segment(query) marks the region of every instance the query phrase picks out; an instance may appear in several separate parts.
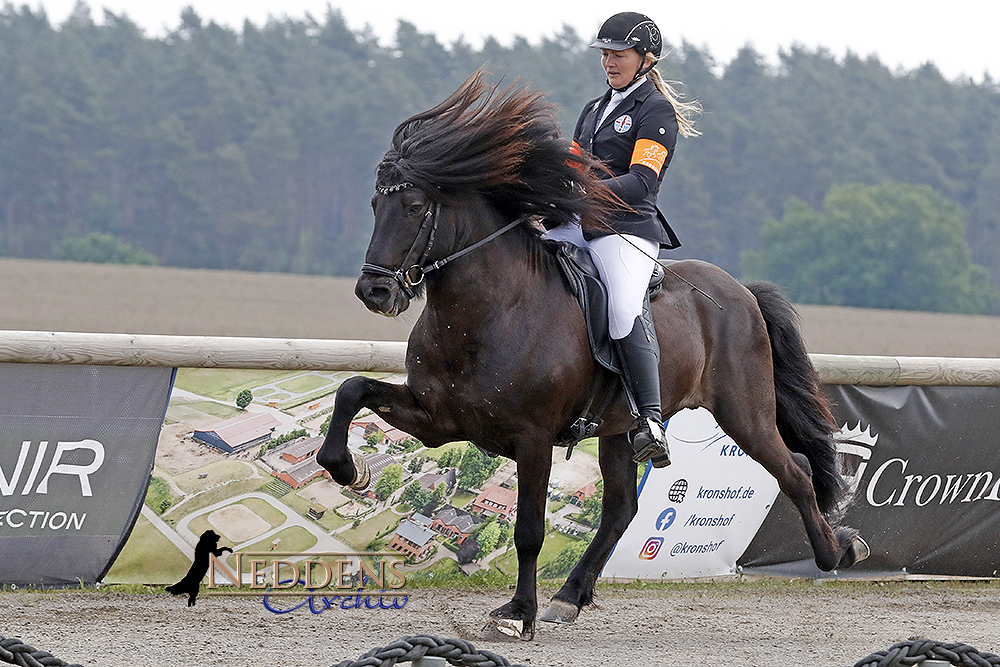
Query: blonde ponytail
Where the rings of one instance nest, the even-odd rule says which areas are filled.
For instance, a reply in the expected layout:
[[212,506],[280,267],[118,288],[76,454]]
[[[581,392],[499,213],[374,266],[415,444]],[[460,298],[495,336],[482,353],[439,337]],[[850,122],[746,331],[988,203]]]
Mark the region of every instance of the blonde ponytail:
[[678,132],[685,137],[696,137],[701,135],[700,131],[695,128],[694,117],[702,113],[702,104],[697,100],[684,101],[684,95],[672,85],[682,85],[678,82],[667,82],[654,67],[646,75],[654,84],[657,89],[664,95],[674,108],[678,124]]

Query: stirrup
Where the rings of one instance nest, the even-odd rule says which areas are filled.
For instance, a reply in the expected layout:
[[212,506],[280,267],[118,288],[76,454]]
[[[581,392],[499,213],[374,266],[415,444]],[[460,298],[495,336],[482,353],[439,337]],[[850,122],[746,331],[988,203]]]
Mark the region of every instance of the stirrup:
[[638,464],[648,461],[652,461],[654,467],[665,467],[671,463],[663,426],[655,420],[649,417],[641,417],[639,424],[629,435],[633,450],[632,461]]
[[666,451],[666,453],[658,456],[653,456],[650,460],[650,464],[655,468],[664,468],[670,465],[671,461],[669,451]]

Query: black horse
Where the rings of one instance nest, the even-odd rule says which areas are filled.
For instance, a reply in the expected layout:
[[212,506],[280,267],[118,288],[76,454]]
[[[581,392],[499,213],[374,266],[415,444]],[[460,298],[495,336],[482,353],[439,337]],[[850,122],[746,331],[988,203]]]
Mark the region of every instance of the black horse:
[[[612,200],[591,157],[575,155],[560,133],[554,109],[537,94],[512,85],[501,92],[486,83],[480,71],[438,106],[400,124],[376,175],[375,228],[355,292],[371,311],[392,317],[406,310],[411,300],[426,290],[426,305],[408,340],[405,384],[395,385],[363,377],[350,378],[338,391],[327,438],[316,458],[338,483],[364,489],[370,478],[363,457],[347,448],[348,424],[365,407],[430,447],[467,439],[485,451],[516,460],[519,480],[518,516],[514,536],[520,566],[514,598],[491,615],[522,622],[521,637],[531,639],[537,614],[536,565],[544,534],[544,516],[553,445],[593,400],[593,387],[608,401],[599,435],[599,462],[604,481],[603,516],[595,538],[540,618],[570,623],[593,598],[595,582],[612,549],[637,511],[636,470],[626,433],[634,423],[624,392],[593,359],[582,312],[538,230],[579,215],[585,225],[596,225]],[[796,325],[794,310],[773,286],[763,283],[744,287],[721,269],[698,260],[672,263],[652,307],[661,348],[662,414],[702,406],[710,410],[725,433],[773,475],[800,513],[820,569],[847,568],[868,554],[853,528],[832,529],[822,513],[834,509],[844,493],[832,439],[834,424]]]

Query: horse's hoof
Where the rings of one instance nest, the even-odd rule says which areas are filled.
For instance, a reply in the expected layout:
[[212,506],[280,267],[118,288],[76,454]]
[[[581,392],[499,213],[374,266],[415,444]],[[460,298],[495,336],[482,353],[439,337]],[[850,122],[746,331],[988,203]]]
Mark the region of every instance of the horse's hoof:
[[524,624],[522,620],[508,619],[498,619],[496,622],[496,629],[503,634],[512,637],[520,637],[524,629]]
[[847,569],[868,558],[871,553],[870,548],[866,541],[858,535],[856,530],[846,528],[845,535],[838,535],[842,545],[849,540],[848,545],[840,561],[837,565],[837,569]]
[[355,476],[351,483],[348,485],[350,489],[357,491],[362,491],[368,488],[371,480],[370,470],[366,460],[363,455],[356,451],[351,450],[352,458],[355,470]]
[[528,612],[512,600],[506,604],[490,612],[489,616],[494,619],[493,626],[500,632],[508,636],[517,637],[527,642],[534,638],[534,610]]
[[[493,624],[493,628],[504,635],[526,641],[532,641],[534,638],[534,625],[530,623],[527,624],[523,621],[519,619],[506,619],[502,618],[497,620]],[[489,622],[484,630],[491,628]]]
[[861,536],[856,536],[852,548],[855,553],[854,564],[855,564],[868,558],[871,554],[870,548],[866,541]]
[[553,599],[549,605],[539,618],[541,621],[560,624],[566,624],[575,622],[580,610],[574,605],[558,599]]

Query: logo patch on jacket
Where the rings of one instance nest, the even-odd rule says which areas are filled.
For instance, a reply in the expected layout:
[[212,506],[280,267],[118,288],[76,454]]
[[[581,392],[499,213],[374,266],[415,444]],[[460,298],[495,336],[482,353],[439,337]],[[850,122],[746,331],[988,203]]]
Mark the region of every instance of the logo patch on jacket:
[[630,115],[625,114],[615,119],[613,126],[616,132],[621,133],[627,132],[632,126],[633,121]]
[[659,174],[666,160],[669,150],[657,142],[649,139],[640,139],[636,141],[631,161],[631,165],[640,164],[649,168]]

